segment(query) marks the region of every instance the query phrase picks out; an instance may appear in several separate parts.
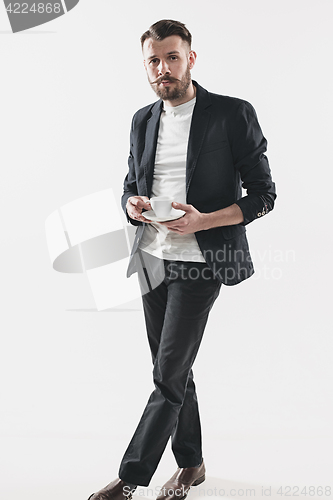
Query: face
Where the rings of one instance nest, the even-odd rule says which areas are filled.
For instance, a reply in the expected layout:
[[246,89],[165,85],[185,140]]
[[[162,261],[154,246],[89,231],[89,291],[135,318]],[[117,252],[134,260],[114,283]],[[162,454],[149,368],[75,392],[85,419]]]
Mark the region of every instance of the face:
[[193,67],[196,59],[196,55],[194,51],[190,50],[188,44],[175,34],[160,41],[157,41],[150,38],[145,40],[143,47],[144,63],[149,83],[159,98],[165,101],[175,102],[186,101],[186,97],[190,95],[191,75],[190,71]]

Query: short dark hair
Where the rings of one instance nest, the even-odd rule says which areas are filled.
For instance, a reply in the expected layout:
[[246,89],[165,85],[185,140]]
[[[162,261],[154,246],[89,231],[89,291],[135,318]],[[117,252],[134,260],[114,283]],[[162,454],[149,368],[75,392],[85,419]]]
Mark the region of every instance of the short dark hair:
[[141,37],[141,46],[143,47],[145,40],[151,38],[155,40],[162,40],[170,36],[175,35],[181,36],[182,40],[187,42],[191,49],[192,36],[191,34],[184,24],[178,21],[172,20],[160,20],[152,25]]

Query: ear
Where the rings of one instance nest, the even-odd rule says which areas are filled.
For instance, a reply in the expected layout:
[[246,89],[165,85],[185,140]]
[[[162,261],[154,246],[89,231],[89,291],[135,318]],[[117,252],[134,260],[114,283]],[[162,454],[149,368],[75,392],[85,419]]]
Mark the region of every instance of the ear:
[[191,70],[194,66],[196,61],[197,55],[195,51],[191,50],[189,53],[188,59],[189,61],[190,68]]
[[143,64],[146,71],[147,69],[146,60],[143,60]]

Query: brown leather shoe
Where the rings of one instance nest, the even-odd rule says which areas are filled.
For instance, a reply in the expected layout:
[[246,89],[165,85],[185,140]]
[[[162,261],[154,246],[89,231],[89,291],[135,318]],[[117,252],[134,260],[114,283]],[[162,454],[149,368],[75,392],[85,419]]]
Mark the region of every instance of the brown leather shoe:
[[122,479],[117,478],[99,491],[91,495],[87,500],[130,500],[132,497],[132,492],[128,486],[124,489],[126,484]]
[[200,466],[201,467],[178,468],[174,475],[163,486],[156,500],[181,500],[185,499],[191,486],[196,486],[202,483],[205,479],[205,466],[203,460]]

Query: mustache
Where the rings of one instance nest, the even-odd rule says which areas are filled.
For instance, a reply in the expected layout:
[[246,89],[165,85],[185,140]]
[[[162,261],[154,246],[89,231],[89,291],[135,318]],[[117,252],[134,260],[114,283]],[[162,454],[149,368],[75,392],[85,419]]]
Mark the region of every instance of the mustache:
[[152,86],[154,84],[159,84],[163,81],[177,82],[181,81],[179,79],[169,76],[162,76],[152,82],[150,82]]

